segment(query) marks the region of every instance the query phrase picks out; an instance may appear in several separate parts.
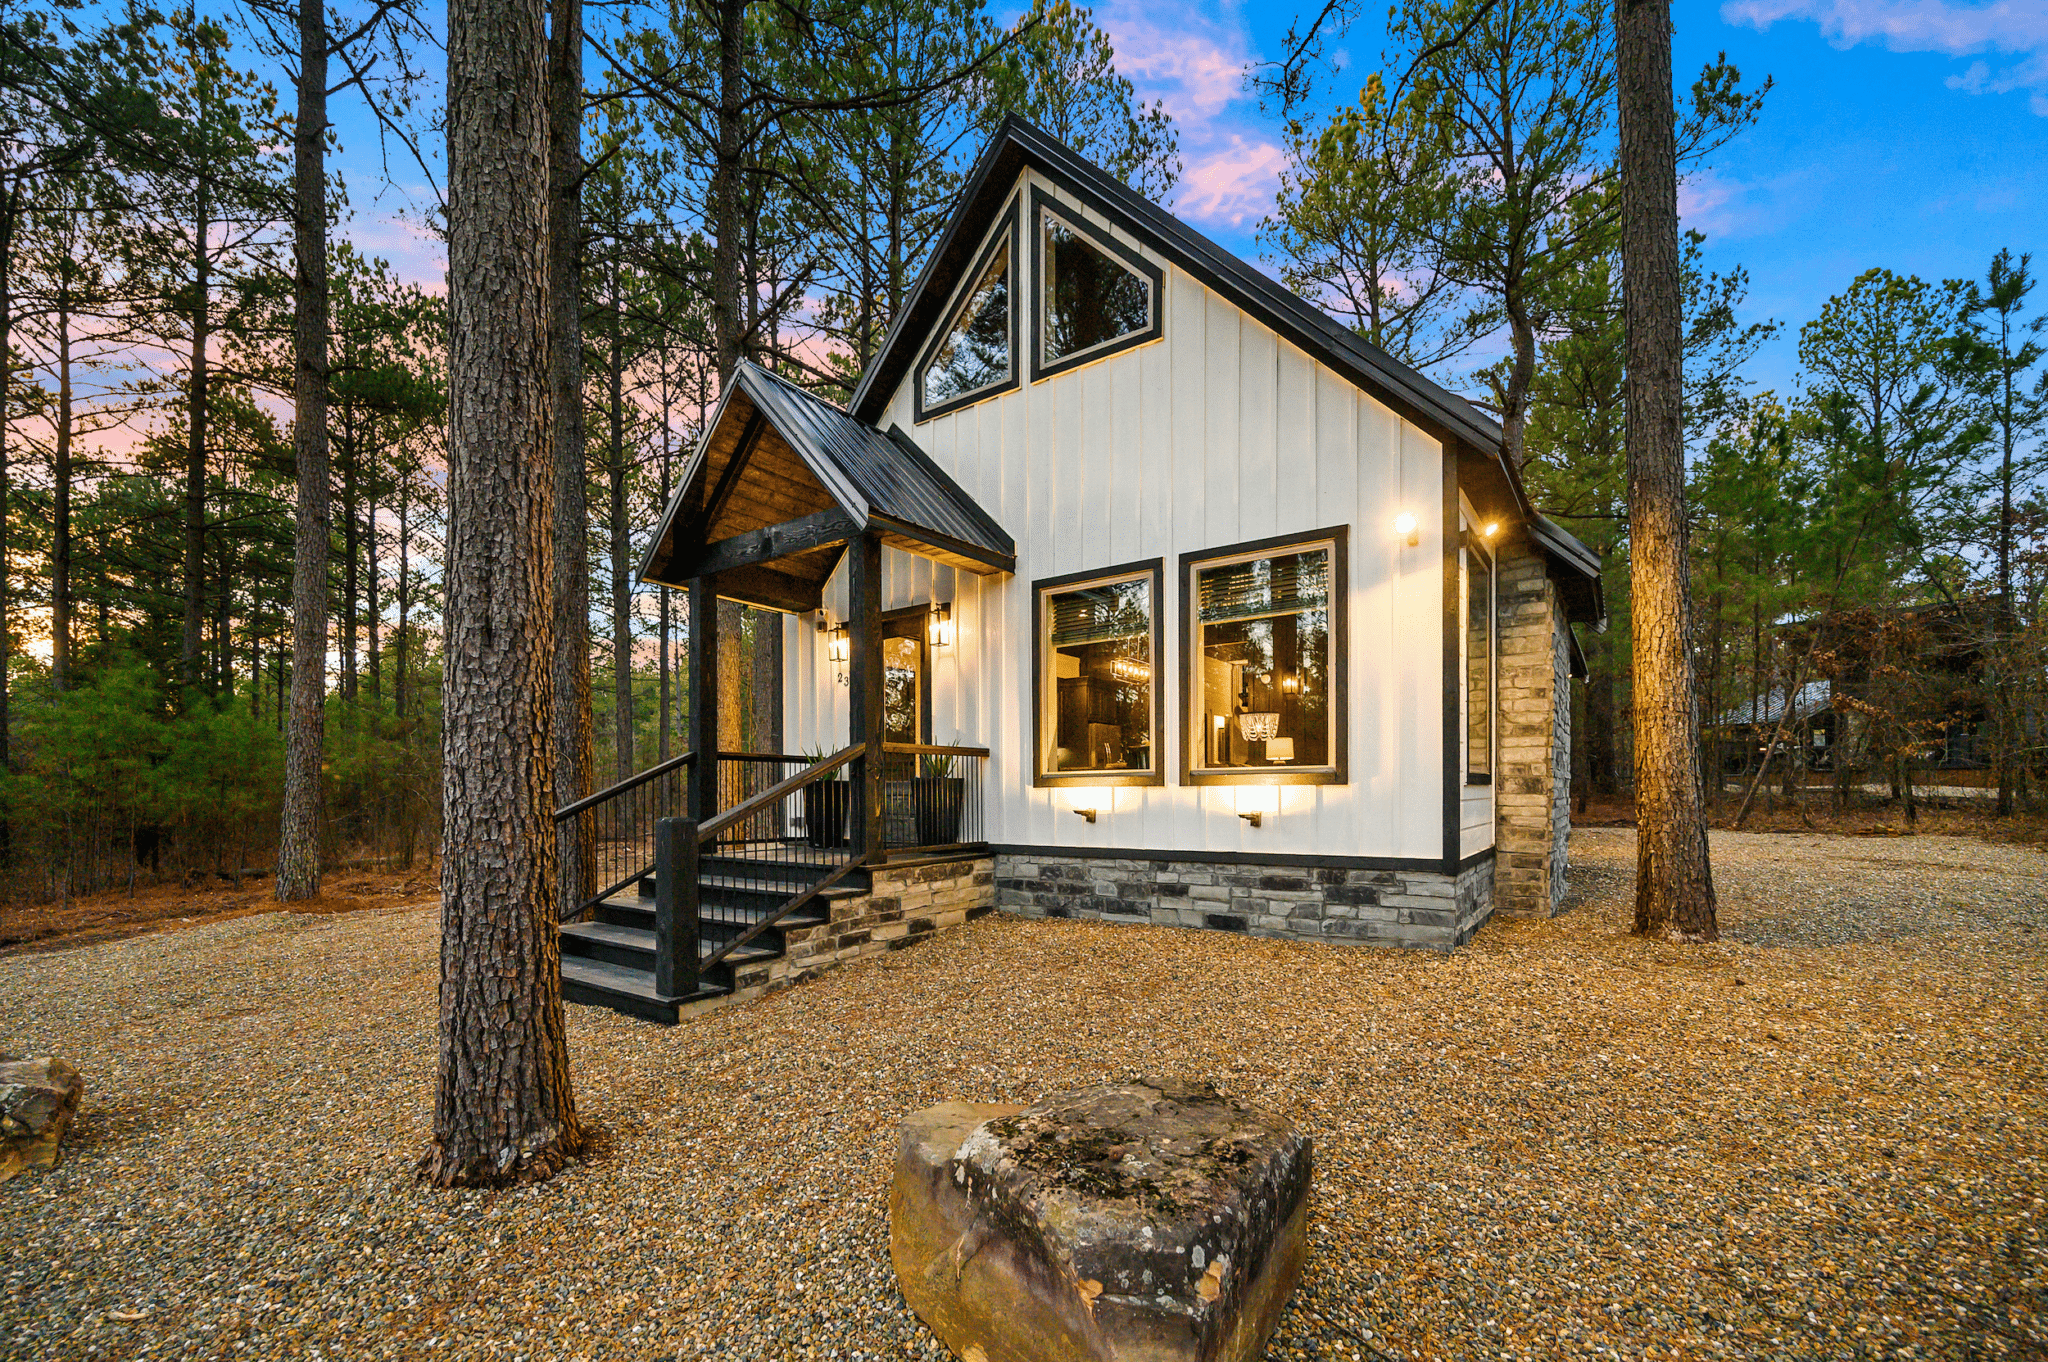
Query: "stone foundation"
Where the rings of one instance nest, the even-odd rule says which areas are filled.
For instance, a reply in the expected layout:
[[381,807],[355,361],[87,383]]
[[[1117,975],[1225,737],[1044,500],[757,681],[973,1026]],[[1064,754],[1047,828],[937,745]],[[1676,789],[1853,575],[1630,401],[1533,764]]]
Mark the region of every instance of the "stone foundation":
[[810,979],[847,962],[920,943],[939,931],[985,915],[994,909],[994,861],[986,856],[977,859],[873,870],[869,894],[832,901],[829,922],[788,932],[785,955],[738,970],[735,990],[726,997],[684,1008],[683,1016],[766,996]]
[[1468,941],[1492,911],[1494,867],[1488,856],[1452,877],[1438,871],[1266,865],[1143,858],[1120,859],[1000,853],[996,860],[996,903],[1006,911],[1029,917],[1061,917],[1233,931],[1258,936],[1449,950]]

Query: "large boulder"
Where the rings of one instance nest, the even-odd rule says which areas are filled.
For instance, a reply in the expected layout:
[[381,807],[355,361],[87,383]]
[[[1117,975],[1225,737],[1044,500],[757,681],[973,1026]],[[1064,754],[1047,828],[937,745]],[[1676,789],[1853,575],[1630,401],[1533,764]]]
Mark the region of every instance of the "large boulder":
[[54,1168],[59,1161],[61,1142],[85,1088],[73,1067],[58,1059],[24,1059],[0,1055],[0,1182],[30,1167]]
[[905,1298],[939,1338],[965,1362],[1234,1362],[1258,1358],[1299,1278],[1305,1249],[1311,1144],[1286,1122],[1237,1102],[1204,1083],[1134,1081],[1102,1085],[1048,1098],[1029,1107],[946,1102],[904,1120],[891,1202],[891,1255]]

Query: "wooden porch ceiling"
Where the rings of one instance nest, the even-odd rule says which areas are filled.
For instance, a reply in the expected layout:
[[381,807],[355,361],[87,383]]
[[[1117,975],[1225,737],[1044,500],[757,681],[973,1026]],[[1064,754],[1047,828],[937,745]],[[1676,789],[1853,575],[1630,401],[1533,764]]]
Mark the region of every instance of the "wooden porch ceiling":
[[936,496],[969,529],[995,526],[903,437],[860,426],[839,410],[743,363],[716,415],[711,433],[668,508],[640,572],[641,580],[680,587],[699,576],[716,574],[718,596],[789,613],[815,610],[849,540],[871,530],[886,545],[982,574],[1014,569],[1013,550],[998,528],[977,544],[892,513],[887,502],[907,485],[930,501]]

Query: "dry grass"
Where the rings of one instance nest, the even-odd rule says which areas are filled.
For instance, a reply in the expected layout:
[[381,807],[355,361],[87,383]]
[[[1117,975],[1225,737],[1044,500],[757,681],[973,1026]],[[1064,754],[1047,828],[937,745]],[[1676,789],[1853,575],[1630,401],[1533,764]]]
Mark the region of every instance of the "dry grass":
[[1716,836],[1727,941],[1696,949],[1626,936],[1632,833],[1593,829],[1574,838],[1576,911],[1551,923],[1496,923],[1451,958],[1265,941],[1212,933],[992,918],[765,1001],[662,1030],[589,1009],[571,1009],[580,1102],[609,1135],[605,1154],[541,1187],[496,1195],[431,1193],[409,1179],[432,1100],[435,916],[422,908],[326,917],[270,915],[0,963],[0,1047],[71,1057],[92,1085],[74,1154],[57,1173],[0,1187],[0,1345],[9,1357],[937,1357],[889,1278],[883,1199],[896,1119],[946,1097],[1015,1101],[1125,1072],[1204,1075],[1296,1118],[1316,1139],[1315,1248],[1272,1357],[2040,1357],[2048,1350],[2040,1215],[2048,1152],[2042,1000],[2048,977],[2048,854],[1969,841]]

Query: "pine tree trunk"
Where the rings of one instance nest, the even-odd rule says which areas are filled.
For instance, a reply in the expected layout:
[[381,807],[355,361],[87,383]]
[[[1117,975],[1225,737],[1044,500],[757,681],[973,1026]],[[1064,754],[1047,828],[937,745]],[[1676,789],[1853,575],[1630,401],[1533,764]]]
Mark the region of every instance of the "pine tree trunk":
[[183,584],[184,608],[180,658],[180,684],[195,694],[202,681],[200,658],[204,617],[205,498],[207,465],[206,448],[208,407],[210,304],[210,205],[206,181],[202,175],[198,183],[194,229],[193,287],[194,299],[190,316],[191,348],[187,398],[187,440],[184,505]]
[[613,644],[616,778],[623,781],[635,773],[634,704],[632,685],[632,649],[630,537],[626,494],[627,458],[624,436],[623,372],[624,368],[623,303],[617,258],[611,264],[611,303],[609,361],[609,457],[608,461],[610,586],[613,627]]
[[[0,774],[12,771],[11,743],[10,683],[12,631],[10,627],[11,583],[8,567],[8,518],[10,513],[11,465],[7,421],[0,419]],[[18,177],[7,185],[4,200],[0,200],[0,359],[11,355],[13,245],[20,212],[23,185]],[[8,411],[13,364],[0,361],[0,418]],[[0,814],[0,864],[4,864],[11,852],[11,827]]]
[[383,694],[381,682],[381,635],[380,560],[377,536],[377,503],[373,493],[368,503],[363,529],[365,568],[365,621],[369,691],[374,700],[381,700]]
[[1678,241],[1669,0],[1617,0],[1617,47],[1625,309],[1627,340],[1625,389],[1631,547],[1638,865],[1636,931],[1673,940],[1708,941],[1718,936],[1704,816],[1691,640],[1682,428],[1682,303]]
[[[593,705],[590,669],[587,491],[583,408],[581,151],[583,35],[580,0],[553,0],[549,60],[550,213],[549,238],[550,373],[555,479],[551,526],[553,552],[551,587],[555,632],[551,677],[554,716],[552,736],[558,799],[569,804],[594,792]],[[586,902],[596,891],[595,817],[590,814],[564,827],[560,850],[560,890],[565,904]]]
[[[344,704],[341,711],[345,731],[355,727],[351,708],[359,694],[358,636],[359,618],[359,586],[358,571],[359,525],[356,506],[358,457],[353,405],[344,406],[341,491],[342,553],[340,679],[340,696]],[[348,365],[349,357],[345,349],[342,364]]]
[[549,147],[544,0],[452,0],[448,12],[450,420],[444,751],[444,848],[438,1087],[432,1143],[421,1162],[421,1177],[439,1186],[500,1184],[548,1176],[583,1145],[570,1082],[559,973],[554,768],[550,751],[554,617],[551,529],[555,474],[552,452],[548,219]]
[[73,471],[72,442],[73,410],[70,329],[72,323],[69,289],[60,289],[55,319],[58,353],[58,397],[53,466],[53,528],[51,602],[52,656],[51,673],[53,690],[60,693],[68,688],[71,658],[72,556],[71,510]]
[[329,42],[321,0],[301,0],[298,17],[300,42],[294,145],[294,445],[297,487],[294,527],[292,666],[276,894],[283,901],[308,900],[319,893],[322,832],[322,779],[328,609],[329,463],[327,425],[328,327],[325,155]]

